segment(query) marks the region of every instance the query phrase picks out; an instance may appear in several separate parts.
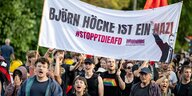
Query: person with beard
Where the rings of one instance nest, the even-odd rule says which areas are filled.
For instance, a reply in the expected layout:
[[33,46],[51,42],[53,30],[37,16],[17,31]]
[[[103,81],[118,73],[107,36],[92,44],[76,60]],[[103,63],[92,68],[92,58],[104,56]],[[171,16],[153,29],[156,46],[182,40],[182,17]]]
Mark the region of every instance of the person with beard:
[[133,85],[131,89],[130,96],[161,96],[160,88],[159,87],[156,83],[152,82],[151,81],[151,70],[147,67],[145,67],[141,69],[140,74],[140,78],[141,82],[139,82]]
[[44,58],[38,58],[36,62],[35,63],[35,71],[36,69],[35,74],[36,72],[35,76],[31,77],[24,82],[19,90],[18,95],[16,96],[63,96],[62,88],[59,85],[56,81],[48,77],[47,75],[49,68],[50,65],[48,59]]
[[101,74],[102,80],[103,78],[104,90],[104,96],[122,96],[121,90],[124,90],[125,88],[125,82],[124,84],[122,77],[124,76],[121,76],[121,72],[120,69],[122,64],[121,62],[118,69],[116,69],[117,67],[116,60],[111,58],[108,58],[107,61],[107,71]]
[[190,66],[184,65],[186,66],[182,66],[181,71],[181,80],[176,86],[174,90],[174,92],[175,96],[192,96],[192,83],[191,78],[192,70]]

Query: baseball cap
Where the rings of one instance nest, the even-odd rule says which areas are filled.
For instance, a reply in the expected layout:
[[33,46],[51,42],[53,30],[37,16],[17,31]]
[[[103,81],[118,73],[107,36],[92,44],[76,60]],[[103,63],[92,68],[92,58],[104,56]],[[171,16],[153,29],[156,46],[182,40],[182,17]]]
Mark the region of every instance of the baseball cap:
[[84,61],[84,63],[94,64],[92,59],[88,58],[87,57]]
[[151,70],[147,67],[145,67],[141,69],[140,73],[146,73],[144,74],[151,73]]

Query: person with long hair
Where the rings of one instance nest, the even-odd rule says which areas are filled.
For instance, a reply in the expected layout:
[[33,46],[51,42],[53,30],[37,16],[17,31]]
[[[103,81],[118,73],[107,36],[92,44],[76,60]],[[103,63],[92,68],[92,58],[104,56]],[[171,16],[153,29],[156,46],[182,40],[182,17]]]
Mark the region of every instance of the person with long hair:
[[90,96],[88,93],[88,85],[86,79],[83,77],[79,76],[75,78],[73,82],[73,94],[67,96]]

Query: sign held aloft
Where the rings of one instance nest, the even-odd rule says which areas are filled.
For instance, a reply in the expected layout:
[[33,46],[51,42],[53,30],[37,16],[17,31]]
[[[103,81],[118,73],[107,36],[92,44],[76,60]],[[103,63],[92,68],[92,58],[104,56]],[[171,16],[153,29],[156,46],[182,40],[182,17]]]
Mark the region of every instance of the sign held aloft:
[[97,7],[83,2],[78,0],[45,0],[41,25],[41,29],[39,39],[39,45],[44,47],[60,49],[81,53],[89,54],[98,56],[109,57],[118,59],[141,60],[148,60],[161,61],[166,62],[170,60],[175,44],[180,15],[182,6],[182,2],[163,7],[145,10],[131,11],[123,11],[106,9]]

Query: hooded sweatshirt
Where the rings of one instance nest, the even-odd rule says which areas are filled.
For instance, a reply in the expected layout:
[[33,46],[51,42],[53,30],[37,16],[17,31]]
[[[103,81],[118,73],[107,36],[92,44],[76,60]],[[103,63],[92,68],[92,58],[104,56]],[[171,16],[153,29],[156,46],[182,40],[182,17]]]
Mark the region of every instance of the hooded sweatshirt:
[[[19,90],[20,86],[17,86],[13,83],[9,84],[6,88],[5,92],[5,96],[17,96],[18,88]],[[16,71],[20,71],[21,73],[21,80],[24,81],[27,79],[27,69],[23,66],[21,66],[17,68],[13,73],[13,77],[16,77],[14,76]]]

